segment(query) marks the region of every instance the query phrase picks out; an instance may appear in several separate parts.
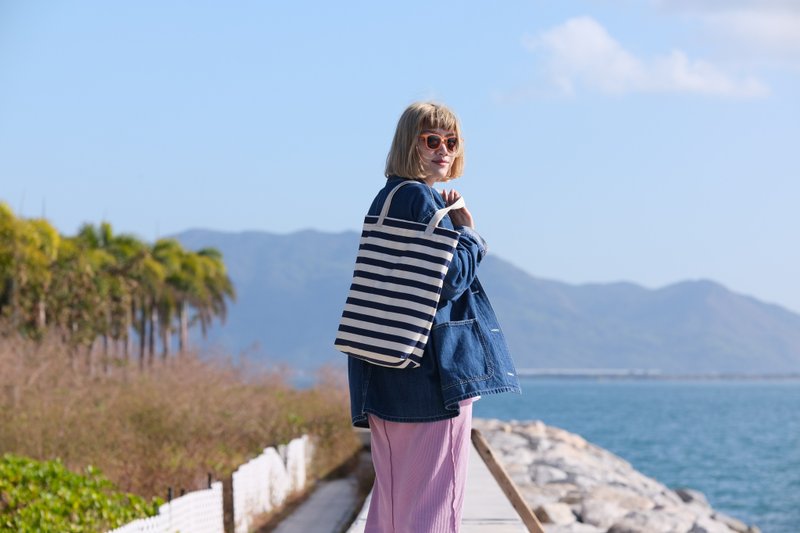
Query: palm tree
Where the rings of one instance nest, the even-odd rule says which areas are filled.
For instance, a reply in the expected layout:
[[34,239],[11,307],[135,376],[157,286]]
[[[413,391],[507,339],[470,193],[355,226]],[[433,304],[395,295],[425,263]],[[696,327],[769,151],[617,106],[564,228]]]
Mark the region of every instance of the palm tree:
[[178,241],[174,239],[159,239],[153,247],[153,256],[164,268],[165,282],[156,304],[158,322],[162,345],[162,357],[165,361],[170,355],[171,334],[173,330],[172,323],[178,312],[178,301],[180,297],[182,260],[186,252]]
[[171,282],[176,294],[176,305],[179,324],[179,353],[184,354],[189,349],[188,342],[189,314],[191,306],[196,305],[207,299],[203,276],[203,270],[200,257],[196,254],[191,252],[186,252],[182,255],[180,268],[174,275]]
[[7,204],[0,202],[0,308],[11,321],[11,325],[29,337],[40,338],[45,328],[47,307],[45,300],[48,288],[52,280],[51,268],[57,255],[60,239],[57,231],[44,219],[33,219],[29,220],[17,218]]
[[60,329],[64,340],[69,347],[74,362],[74,354],[81,348],[86,349],[87,365],[90,374],[94,372],[94,367],[91,349],[99,333],[104,331],[105,325],[102,310],[107,301],[108,271],[115,259],[104,250],[90,247],[90,242],[81,237],[62,239],[58,257],[53,266],[53,281],[48,296],[51,308],[54,312],[54,325]]
[[214,318],[226,321],[227,301],[235,299],[235,292],[220,252],[212,247],[194,252],[187,251],[175,239],[160,239],[152,247],[130,234],[115,235],[109,223],[83,224],[74,238],[63,237],[44,219],[18,219],[7,204],[0,202],[0,314],[9,318],[12,326],[31,336],[40,336],[48,326],[58,329],[73,353],[77,348],[86,347],[89,371],[93,373],[92,347],[102,339],[104,367],[108,373],[111,341],[117,346],[123,341],[125,362],[130,360],[132,330],[139,336],[139,367],[144,370],[147,352],[151,365],[154,359],[157,331],[162,345],[162,358],[167,359],[171,350],[171,334],[177,330],[180,353],[188,351],[188,328],[199,321],[204,338]]
[[205,337],[212,320],[216,315],[224,323],[227,316],[227,310],[226,299],[235,300],[235,292],[232,282],[226,272],[226,268],[222,258],[222,254],[215,248],[203,248],[196,253],[200,261],[205,298],[196,305],[196,318],[200,321],[202,334]]
[[32,219],[27,222],[35,237],[35,247],[31,255],[31,261],[35,265],[33,269],[32,287],[35,309],[34,329],[38,338],[43,334],[47,324],[47,295],[53,279],[52,267],[58,256],[61,241],[61,237],[57,230],[45,219]]
[[140,266],[139,262],[144,254],[145,245],[135,236],[128,234],[120,234],[110,238],[108,242],[109,251],[115,258],[116,263],[113,271],[116,282],[111,291],[112,303],[112,321],[116,335],[116,339],[123,342],[123,351],[126,365],[129,361],[132,347],[131,331],[134,327],[134,319],[136,315],[137,307],[136,293],[139,286],[135,273]]
[[[134,272],[138,285],[137,289],[140,318],[139,326],[140,342],[140,368],[143,368],[146,350],[146,333],[149,333],[148,351],[149,352],[148,363],[151,367],[154,361],[154,329],[156,308],[156,303],[165,279],[164,267],[153,257],[151,252],[146,246],[144,251],[137,263],[138,267]],[[149,324],[149,331],[146,329]]]
[[[131,234],[122,234],[115,237],[109,235],[108,247],[110,252],[116,259],[115,273],[123,278],[116,289],[118,298],[114,308],[117,322],[120,332],[124,332],[125,348],[125,359],[129,359],[130,349],[130,341],[128,332],[132,329],[139,335],[139,370],[145,370],[148,324],[152,325],[151,317],[153,316],[155,302],[164,280],[164,269],[153,256],[149,246]],[[152,364],[152,349],[150,360]]]
[[0,202],[0,311],[12,320],[12,325],[16,325],[18,310],[17,268],[19,240],[18,233],[18,220],[9,206],[4,202]]

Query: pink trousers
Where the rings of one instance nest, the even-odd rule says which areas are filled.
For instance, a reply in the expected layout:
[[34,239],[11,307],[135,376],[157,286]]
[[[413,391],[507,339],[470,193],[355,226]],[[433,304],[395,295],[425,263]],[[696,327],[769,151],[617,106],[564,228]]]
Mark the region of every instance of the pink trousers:
[[458,533],[460,526],[468,466],[473,398],[460,402],[460,416],[445,420],[421,423],[401,423],[382,420],[370,414],[371,450],[376,477],[364,533]]

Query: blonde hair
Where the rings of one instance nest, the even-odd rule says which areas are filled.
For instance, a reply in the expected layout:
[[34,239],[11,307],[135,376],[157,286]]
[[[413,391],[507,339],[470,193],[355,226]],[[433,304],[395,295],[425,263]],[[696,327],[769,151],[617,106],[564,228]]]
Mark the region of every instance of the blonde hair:
[[440,129],[453,131],[459,139],[458,147],[446,177],[447,181],[459,177],[463,173],[464,161],[464,143],[458,118],[449,108],[441,104],[430,102],[415,102],[408,106],[399,119],[396,130],[386,162],[385,176],[395,175],[418,180],[424,180],[424,169],[419,154],[418,141],[419,137],[425,130]]

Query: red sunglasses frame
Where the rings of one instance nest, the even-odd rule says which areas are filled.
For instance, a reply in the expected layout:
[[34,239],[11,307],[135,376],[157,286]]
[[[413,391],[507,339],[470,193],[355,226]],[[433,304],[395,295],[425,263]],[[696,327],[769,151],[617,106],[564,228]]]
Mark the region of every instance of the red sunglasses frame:
[[[454,153],[458,151],[460,142],[458,136],[454,135],[443,136],[443,135],[435,133],[422,133],[419,137],[423,142],[424,146],[429,150],[436,150],[444,143],[446,151],[449,153]],[[434,137],[439,139],[439,144],[435,147],[429,146],[428,138]],[[448,146],[447,140],[455,139],[455,144],[452,149]]]

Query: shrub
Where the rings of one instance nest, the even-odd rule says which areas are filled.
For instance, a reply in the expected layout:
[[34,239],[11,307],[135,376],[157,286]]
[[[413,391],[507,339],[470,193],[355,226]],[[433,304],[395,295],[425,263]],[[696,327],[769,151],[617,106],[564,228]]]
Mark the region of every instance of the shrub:
[[33,531],[93,532],[118,527],[137,518],[156,515],[162,501],[155,499],[150,503],[137,496],[116,491],[112,483],[103,476],[98,469],[88,465],[82,475],[71,472],[58,460],[41,462],[10,454],[4,454],[0,459],[0,530],[20,532]]
[[68,469],[80,472],[88,463],[97,466],[121,490],[148,498],[166,496],[168,488],[192,490],[206,488],[208,473],[221,480],[243,463],[262,452],[265,447],[280,444],[306,433],[315,437],[317,451],[310,475],[322,477],[354,453],[359,445],[350,425],[347,390],[343,376],[329,370],[315,387],[300,390],[287,385],[282,373],[252,364],[204,360],[188,353],[156,364],[145,372],[123,365],[109,367],[110,373],[89,374],[84,358],[70,357],[61,343],[49,338],[39,344],[6,338],[0,340],[0,453],[10,452],[43,460],[60,458]]

